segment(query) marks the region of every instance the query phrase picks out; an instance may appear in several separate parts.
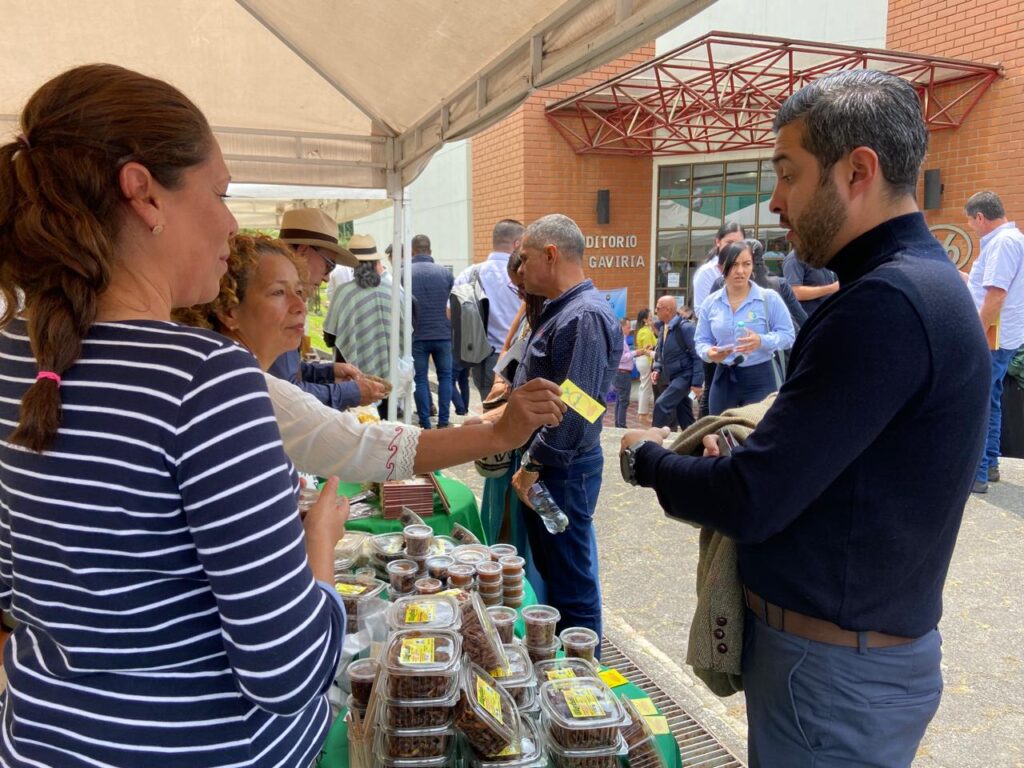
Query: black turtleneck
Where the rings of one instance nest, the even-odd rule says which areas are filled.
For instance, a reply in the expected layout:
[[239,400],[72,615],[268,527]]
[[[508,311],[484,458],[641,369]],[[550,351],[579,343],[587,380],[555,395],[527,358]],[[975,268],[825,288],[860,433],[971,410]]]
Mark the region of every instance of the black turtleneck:
[[637,454],[637,476],[642,485],[654,487],[667,514],[718,529],[738,542],[741,577],[752,590],[777,605],[828,620],[853,631],[871,630],[916,638],[935,627],[941,614],[941,592],[986,433],[991,360],[968,290],[919,213],[895,217],[851,241],[827,265],[839,275],[841,290],[826,299],[800,331],[791,355],[788,376],[776,401],[744,448],[730,457],[715,459],[681,457],[653,444],[644,445]]

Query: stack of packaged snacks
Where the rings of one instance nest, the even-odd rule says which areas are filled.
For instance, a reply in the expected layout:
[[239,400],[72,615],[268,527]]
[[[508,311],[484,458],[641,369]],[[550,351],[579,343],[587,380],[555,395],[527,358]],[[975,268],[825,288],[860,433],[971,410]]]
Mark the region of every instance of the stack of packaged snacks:
[[503,690],[509,693],[522,715],[533,713],[537,710],[536,701],[536,683],[533,670],[533,665],[524,647],[518,643],[510,643],[502,646],[508,663],[506,668],[497,668],[491,671],[492,676]]
[[476,574],[477,589],[485,605],[489,607],[502,605],[503,596],[502,568],[499,563],[490,560],[480,562],[475,566]]
[[498,668],[507,669],[508,664],[500,637],[490,616],[478,593],[469,593],[461,592],[456,596],[461,610],[461,631],[464,651],[472,660],[486,670],[493,670]]
[[598,669],[590,662],[583,659],[562,657],[548,660],[539,661],[534,664],[534,674],[538,687],[549,680],[584,678],[590,678],[599,679]]
[[624,696],[620,701],[630,722],[622,728],[622,736],[626,743],[629,751],[629,762],[630,768],[663,768],[663,761],[660,752],[657,748],[654,734],[648,722],[638,709],[632,699]]
[[503,604],[516,609],[522,605],[524,593],[524,578],[525,559],[517,555],[504,555],[498,561],[502,569],[502,581],[503,587],[502,598]]
[[506,543],[498,543],[489,546],[492,558],[495,562],[499,562],[502,556],[514,556],[518,554],[518,550],[514,545]]
[[454,722],[477,754],[485,756],[497,755],[512,745],[520,731],[520,718],[515,703],[509,693],[502,689],[491,675],[467,656],[463,664],[461,675],[461,689]]
[[556,626],[561,617],[560,612],[552,606],[539,604],[523,608],[521,612],[526,628],[525,642],[531,661],[536,662],[554,658],[561,646],[560,640],[555,635]]
[[511,745],[495,755],[485,756],[478,754],[466,740],[463,752],[467,768],[543,768],[548,765],[546,752],[538,724],[532,718],[521,718],[519,732]]
[[380,598],[386,587],[384,582],[354,574],[335,574],[335,588],[342,598],[346,612],[346,634],[358,632],[360,617],[369,601]]
[[542,684],[539,691],[542,729],[553,763],[564,768],[614,768],[617,764],[617,757],[624,745],[620,730],[630,722],[620,702],[614,694],[602,681],[592,678],[572,678],[549,681]]

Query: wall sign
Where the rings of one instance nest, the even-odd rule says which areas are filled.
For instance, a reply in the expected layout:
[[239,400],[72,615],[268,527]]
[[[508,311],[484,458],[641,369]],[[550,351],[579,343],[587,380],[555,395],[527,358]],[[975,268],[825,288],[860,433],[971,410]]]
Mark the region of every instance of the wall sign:
[[[646,268],[646,257],[641,254],[612,254],[608,255],[588,255],[587,264],[591,269],[614,268]],[[615,250],[636,248],[638,244],[638,236],[634,234],[622,234],[618,235],[585,235],[585,247],[589,250]]]
[[930,230],[946,251],[947,255],[957,268],[961,269],[969,263],[973,254],[973,242],[970,236],[960,227],[949,224],[937,224],[929,227]]

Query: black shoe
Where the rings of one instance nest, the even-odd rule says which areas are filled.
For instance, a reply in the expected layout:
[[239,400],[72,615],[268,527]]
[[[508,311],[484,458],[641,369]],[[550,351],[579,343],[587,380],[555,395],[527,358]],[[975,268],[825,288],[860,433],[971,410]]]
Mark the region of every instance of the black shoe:
[[992,467],[988,469],[988,482],[1000,482],[1000,473],[998,467]]
[[436,405],[432,404],[430,408],[430,416],[432,417],[436,417],[437,415],[437,410]]
[[971,491],[973,493],[980,494],[984,494],[988,492],[989,488],[988,483],[976,480],[973,484]]

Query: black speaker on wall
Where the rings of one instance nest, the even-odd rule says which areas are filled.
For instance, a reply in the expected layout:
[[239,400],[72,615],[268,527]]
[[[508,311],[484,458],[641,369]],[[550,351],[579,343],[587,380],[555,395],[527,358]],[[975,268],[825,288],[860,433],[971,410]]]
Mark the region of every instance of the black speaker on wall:
[[941,181],[940,169],[933,169],[924,171],[924,197],[923,208],[927,210],[933,209],[937,209],[941,207],[941,196],[943,189]]
[[599,189],[597,192],[597,220],[598,224],[606,224],[610,223],[610,190],[606,189]]

